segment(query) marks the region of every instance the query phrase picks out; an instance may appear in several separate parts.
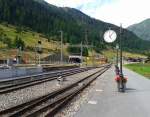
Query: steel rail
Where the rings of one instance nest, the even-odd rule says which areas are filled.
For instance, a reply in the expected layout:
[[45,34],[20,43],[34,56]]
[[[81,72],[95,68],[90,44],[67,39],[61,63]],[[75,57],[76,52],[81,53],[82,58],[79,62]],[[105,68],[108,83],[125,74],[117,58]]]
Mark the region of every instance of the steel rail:
[[[62,94],[63,93],[68,90],[69,90],[74,87],[78,85],[80,83],[91,77],[96,74],[100,74],[98,75],[97,76],[97,77],[103,73],[98,73],[101,72],[106,71],[106,69],[107,69],[112,65],[108,65],[101,70],[93,74],[89,75],[89,76],[78,81],[77,82],[63,88],[55,91],[49,94],[36,99],[30,101],[16,106],[2,111],[1,110],[0,115],[8,114],[9,113],[14,113],[10,116],[14,117],[12,116],[16,117],[17,116],[23,116],[21,115],[27,112],[27,111],[32,109],[34,107],[42,103],[46,100],[51,99],[57,96],[58,95]],[[69,93],[67,97],[70,97],[74,93],[72,93],[69,95]],[[64,99],[66,99],[65,97],[64,95]],[[94,80],[96,78],[95,76]],[[62,101],[63,103],[63,98]],[[36,113],[38,112],[37,110]]]
[[[14,91],[25,88],[31,86],[40,84],[46,82],[51,81],[57,79],[58,75],[59,74],[52,74],[54,75],[50,75],[34,80],[25,82],[11,85],[7,85],[7,86],[0,87],[0,94],[8,93]],[[68,71],[61,74],[63,78],[64,77],[69,76],[74,74],[83,72],[89,69],[81,69],[79,70],[72,71],[74,70],[70,71]]]

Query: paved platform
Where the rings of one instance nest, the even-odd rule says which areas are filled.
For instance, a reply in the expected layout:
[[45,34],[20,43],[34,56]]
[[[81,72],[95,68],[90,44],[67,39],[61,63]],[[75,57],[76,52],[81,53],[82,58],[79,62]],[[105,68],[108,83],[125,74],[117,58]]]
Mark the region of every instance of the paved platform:
[[128,77],[127,90],[125,93],[121,93],[117,92],[116,84],[114,80],[115,74],[114,75],[114,70],[113,68],[109,70],[106,73],[99,77],[93,89],[90,90],[88,102],[82,105],[80,109],[75,115],[75,117],[150,117],[150,80],[140,75],[129,70],[124,68],[124,75]]

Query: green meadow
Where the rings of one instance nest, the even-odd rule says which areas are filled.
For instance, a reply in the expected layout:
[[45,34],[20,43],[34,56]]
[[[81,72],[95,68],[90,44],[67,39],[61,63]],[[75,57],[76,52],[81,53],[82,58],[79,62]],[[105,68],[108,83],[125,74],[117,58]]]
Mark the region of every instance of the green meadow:
[[150,63],[144,63],[146,64],[139,63],[135,64],[129,64],[124,66],[132,70],[133,71],[138,73],[146,77],[150,78]]

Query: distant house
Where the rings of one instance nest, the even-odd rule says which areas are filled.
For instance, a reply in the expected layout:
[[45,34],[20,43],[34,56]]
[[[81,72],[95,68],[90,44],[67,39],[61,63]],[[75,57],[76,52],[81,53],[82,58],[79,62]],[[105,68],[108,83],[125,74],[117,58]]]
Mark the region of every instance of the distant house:
[[142,62],[143,60],[143,58],[137,58],[129,57],[125,59],[129,62]]
[[150,59],[149,56],[146,60],[145,58],[145,63],[150,63]]
[[4,64],[7,63],[7,59],[2,59],[1,57],[0,62],[0,64]]

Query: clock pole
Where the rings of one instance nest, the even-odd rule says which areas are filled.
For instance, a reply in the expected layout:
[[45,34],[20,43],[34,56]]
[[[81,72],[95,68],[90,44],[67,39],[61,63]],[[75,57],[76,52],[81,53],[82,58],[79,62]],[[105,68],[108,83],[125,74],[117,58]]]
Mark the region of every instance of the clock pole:
[[119,46],[117,42],[116,47],[116,67],[118,67],[118,63],[119,59],[118,60],[119,56]]
[[120,26],[120,72],[121,84],[121,88],[120,88],[122,92],[125,92],[126,83],[127,81],[124,77],[122,67],[122,23]]
[[[116,46],[117,52],[116,67],[116,75],[117,75],[115,79],[117,83],[118,92],[119,91],[120,91],[124,92],[126,87],[127,78],[124,78],[122,67],[122,25],[120,25],[119,40],[119,48]],[[115,41],[117,37],[116,33],[112,30],[107,30],[104,34],[104,39],[107,43],[111,43]],[[120,61],[120,69],[119,71],[118,64],[118,59],[119,57],[117,56],[120,56],[120,60],[119,63]],[[118,49],[120,48],[120,55],[119,54]]]
[[120,26],[120,74],[121,78],[123,78],[123,74],[122,65],[122,23]]

